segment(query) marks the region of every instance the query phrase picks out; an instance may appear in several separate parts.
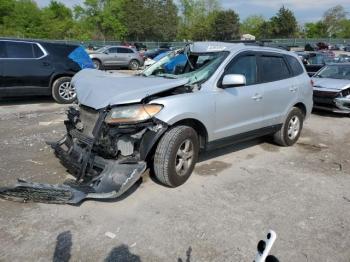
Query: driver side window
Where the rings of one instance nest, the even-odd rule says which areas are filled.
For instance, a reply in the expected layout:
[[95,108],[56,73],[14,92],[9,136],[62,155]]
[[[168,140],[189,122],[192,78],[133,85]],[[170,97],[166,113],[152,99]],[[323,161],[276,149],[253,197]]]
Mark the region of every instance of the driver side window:
[[245,76],[246,78],[246,85],[250,85],[257,84],[257,67],[256,56],[254,55],[248,55],[237,58],[229,67],[228,67],[225,73],[225,75],[230,74],[240,74]]

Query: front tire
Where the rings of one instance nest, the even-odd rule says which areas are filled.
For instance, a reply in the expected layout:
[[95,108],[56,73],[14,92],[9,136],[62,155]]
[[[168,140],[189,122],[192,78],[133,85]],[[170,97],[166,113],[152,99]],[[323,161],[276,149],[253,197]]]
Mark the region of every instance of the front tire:
[[54,99],[57,103],[66,104],[68,104],[74,102],[76,98],[76,93],[74,88],[71,84],[71,77],[61,77],[57,79],[53,82],[52,89],[52,95]]
[[95,69],[100,70],[102,69],[102,64],[99,60],[95,59],[92,59],[93,63],[94,63]]
[[153,166],[155,175],[160,182],[171,187],[177,187],[185,183],[192,173],[198,158],[199,147],[198,136],[193,128],[186,126],[176,126],[166,132],[160,141],[155,151],[154,162]]
[[274,142],[281,146],[291,146],[295,144],[299,138],[302,130],[303,124],[304,116],[300,109],[295,107],[293,107],[291,111],[289,113],[282,127],[279,131],[274,134]]

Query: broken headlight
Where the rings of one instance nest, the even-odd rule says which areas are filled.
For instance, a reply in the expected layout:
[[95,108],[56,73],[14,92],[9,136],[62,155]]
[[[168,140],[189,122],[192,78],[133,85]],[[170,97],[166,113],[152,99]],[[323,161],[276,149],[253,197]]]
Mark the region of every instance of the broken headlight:
[[106,117],[105,122],[108,124],[115,124],[130,123],[141,122],[147,120],[151,118],[159,112],[160,112],[163,107],[162,105],[152,104],[147,104],[145,105],[139,104],[137,105],[123,106],[112,108]]

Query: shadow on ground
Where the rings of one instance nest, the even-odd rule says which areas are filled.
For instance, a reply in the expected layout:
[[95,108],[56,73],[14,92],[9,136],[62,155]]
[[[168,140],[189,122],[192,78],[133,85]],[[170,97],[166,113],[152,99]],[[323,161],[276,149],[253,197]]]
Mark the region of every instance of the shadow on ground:
[[39,104],[46,103],[55,103],[55,102],[51,97],[47,96],[38,96],[36,97],[21,97],[15,98],[11,97],[7,98],[0,98],[0,106],[4,105],[5,106],[17,105],[30,104],[36,104],[41,103]]
[[[64,231],[57,236],[56,240],[56,244],[54,252],[52,262],[66,262],[70,261],[71,257],[72,245],[73,247],[72,235],[70,231]],[[106,262],[116,262],[120,261],[131,262],[141,262],[141,258],[137,255],[131,253],[128,246],[124,244],[118,246],[113,248],[108,254],[104,260]],[[186,262],[190,262],[187,259]]]

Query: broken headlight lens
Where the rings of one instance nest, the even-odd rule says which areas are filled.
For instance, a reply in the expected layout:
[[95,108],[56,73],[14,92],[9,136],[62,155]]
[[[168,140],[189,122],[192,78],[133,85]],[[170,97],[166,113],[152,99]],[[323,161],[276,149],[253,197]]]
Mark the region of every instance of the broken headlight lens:
[[159,112],[160,112],[163,107],[162,105],[152,104],[148,104],[146,105],[135,105],[116,107],[111,109],[111,110],[106,117],[105,122],[108,124],[133,123],[136,122],[141,122],[147,120],[151,118]]

